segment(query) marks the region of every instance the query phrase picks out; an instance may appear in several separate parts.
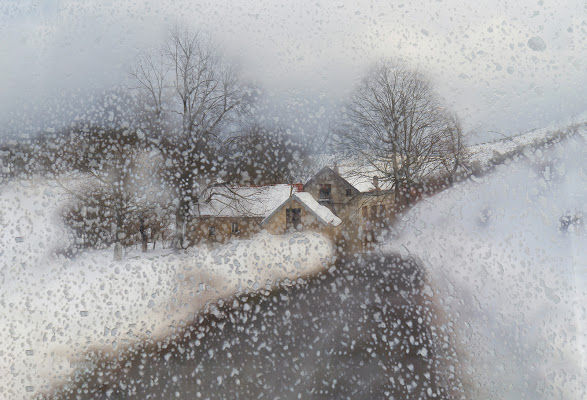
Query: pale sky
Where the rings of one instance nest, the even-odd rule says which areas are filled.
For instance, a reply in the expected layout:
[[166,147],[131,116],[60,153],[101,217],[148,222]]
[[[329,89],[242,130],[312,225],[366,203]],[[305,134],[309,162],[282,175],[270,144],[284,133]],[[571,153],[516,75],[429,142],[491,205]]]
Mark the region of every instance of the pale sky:
[[379,1],[358,0],[348,1],[297,0],[293,1],[246,0],[176,1],[108,1],[86,0],[41,1],[2,0],[0,8],[0,124],[11,125],[11,113],[19,111],[33,122],[49,104],[52,110],[71,95],[82,96],[93,90],[115,86],[124,80],[133,61],[141,50],[159,44],[171,23],[180,22],[208,33],[223,49],[226,57],[239,63],[245,77],[256,82],[277,99],[309,102],[307,109],[315,108],[315,118],[321,118],[320,106],[344,101],[370,64],[381,57],[400,57],[427,72],[436,84],[439,92],[462,117],[468,126],[487,133],[493,131],[509,134],[568,120],[587,110],[587,6],[584,0],[552,1],[527,0],[474,2],[465,0]]

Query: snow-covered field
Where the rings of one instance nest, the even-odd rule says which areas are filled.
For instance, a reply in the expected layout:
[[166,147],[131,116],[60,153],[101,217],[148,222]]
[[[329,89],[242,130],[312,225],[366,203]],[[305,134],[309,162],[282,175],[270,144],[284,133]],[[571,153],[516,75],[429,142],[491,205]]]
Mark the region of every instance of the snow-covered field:
[[399,235],[390,239],[382,250],[418,257],[427,268],[431,287],[439,306],[446,311],[459,351],[468,388],[473,399],[586,399],[586,356],[587,252],[586,215],[587,209],[587,132],[584,127],[581,134],[547,149],[525,149],[526,159],[510,160],[482,178],[471,179],[422,202],[405,215]]
[[112,262],[112,251],[88,251],[71,260],[53,256],[54,249],[68,245],[67,233],[56,216],[62,200],[59,187],[48,181],[4,183],[0,188],[0,379],[0,398],[26,398],[66,379],[89,350],[113,354],[138,340],[163,338],[177,327],[191,322],[196,314],[211,300],[227,299],[241,291],[270,287],[279,281],[297,279],[322,270],[331,260],[333,249],[331,242],[320,235],[311,232],[279,236],[263,233],[250,240],[237,241],[218,248],[194,248],[178,255],[164,249],[144,254],[132,251],[123,262]]

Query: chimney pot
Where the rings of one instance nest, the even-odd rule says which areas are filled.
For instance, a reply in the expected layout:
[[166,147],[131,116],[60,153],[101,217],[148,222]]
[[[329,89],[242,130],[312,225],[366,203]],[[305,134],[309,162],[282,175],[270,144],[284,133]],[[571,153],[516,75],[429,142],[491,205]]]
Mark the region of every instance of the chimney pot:
[[373,176],[373,185],[375,188],[375,190],[379,190],[379,180],[378,176]]

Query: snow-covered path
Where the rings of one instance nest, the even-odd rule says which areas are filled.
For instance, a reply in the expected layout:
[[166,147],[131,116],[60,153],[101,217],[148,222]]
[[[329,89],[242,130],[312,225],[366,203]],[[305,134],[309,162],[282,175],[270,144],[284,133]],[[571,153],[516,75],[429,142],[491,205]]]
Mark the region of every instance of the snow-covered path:
[[333,247],[330,241],[315,233],[274,236],[263,233],[250,240],[237,241],[215,249],[196,248],[177,254],[163,250],[145,254],[131,252],[123,262],[112,262],[112,251],[93,251],[84,253],[72,260],[52,256],[54,248],[67,244],[67,234],[56,216],[61,199],[58,187],[46,182],[13,182],[0,188],[0,335],[0,398],[25,398],[66,379],[88,350],[115,353],[137,340],[164,337],[176,327],[189,323],[208,301],[229,297],[240,291],[265,288],[285,279],[294,280],[320,271],[332,260]]

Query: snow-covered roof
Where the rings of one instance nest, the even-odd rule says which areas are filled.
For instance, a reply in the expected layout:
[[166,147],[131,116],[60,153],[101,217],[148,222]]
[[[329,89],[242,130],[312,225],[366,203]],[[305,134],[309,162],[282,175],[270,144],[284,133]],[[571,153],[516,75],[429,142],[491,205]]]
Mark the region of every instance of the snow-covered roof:
[[383,190],[387,190],[391,189],[391,183],[384,181],[381,172],[373,167],[362,162],[356,157],[342,157],[339,155],[321,155],[314,158],[314,163],[322,168],[328,167],[334,171],[337,169],[340,176],[360,192],[370,192],[376,189],[373,183],[373,176],[379,176],[379,188]]
[[[331,210],[317,202],[310,193],[304,192],[300,192],[292,194],[292,199],[297,201],[308,211],[315,216],[318,221],[325,225],[329,225],[337,226],[342,223],[341,219],[334,215]],[[289,198],[283,202],[269,215],[261,222],[261,226],[265,224],[288,202]]]
[[[281,204],[288,199],[292,191],[292,186],[288,184],[276,184],[278,185],[256,186],[231,186],[216,188],[209,202],[201,202],[199,205],[199,214],[203,216],[226,217],[266,217]],[[293,191],[297,191],[294,184]]]
[[373,176],[379,176],[379,189],[384,190],[388,190],[392,188],[391,182],[383,180],[381,173],[372,168],[370,170],[368,166],[353,165],[344,165],[339,167],[339,171],[341,176],[358,190],[361,192],[370,192],[376,190],[376,188],[373,183]]
[[320,204],[314,199],[310,193],[303,192],[293,194],[293,198],[297,200],[307,208],[318,220],[326,225],[329,224],[336,226],[340,225],[342,221],[328,208]]

